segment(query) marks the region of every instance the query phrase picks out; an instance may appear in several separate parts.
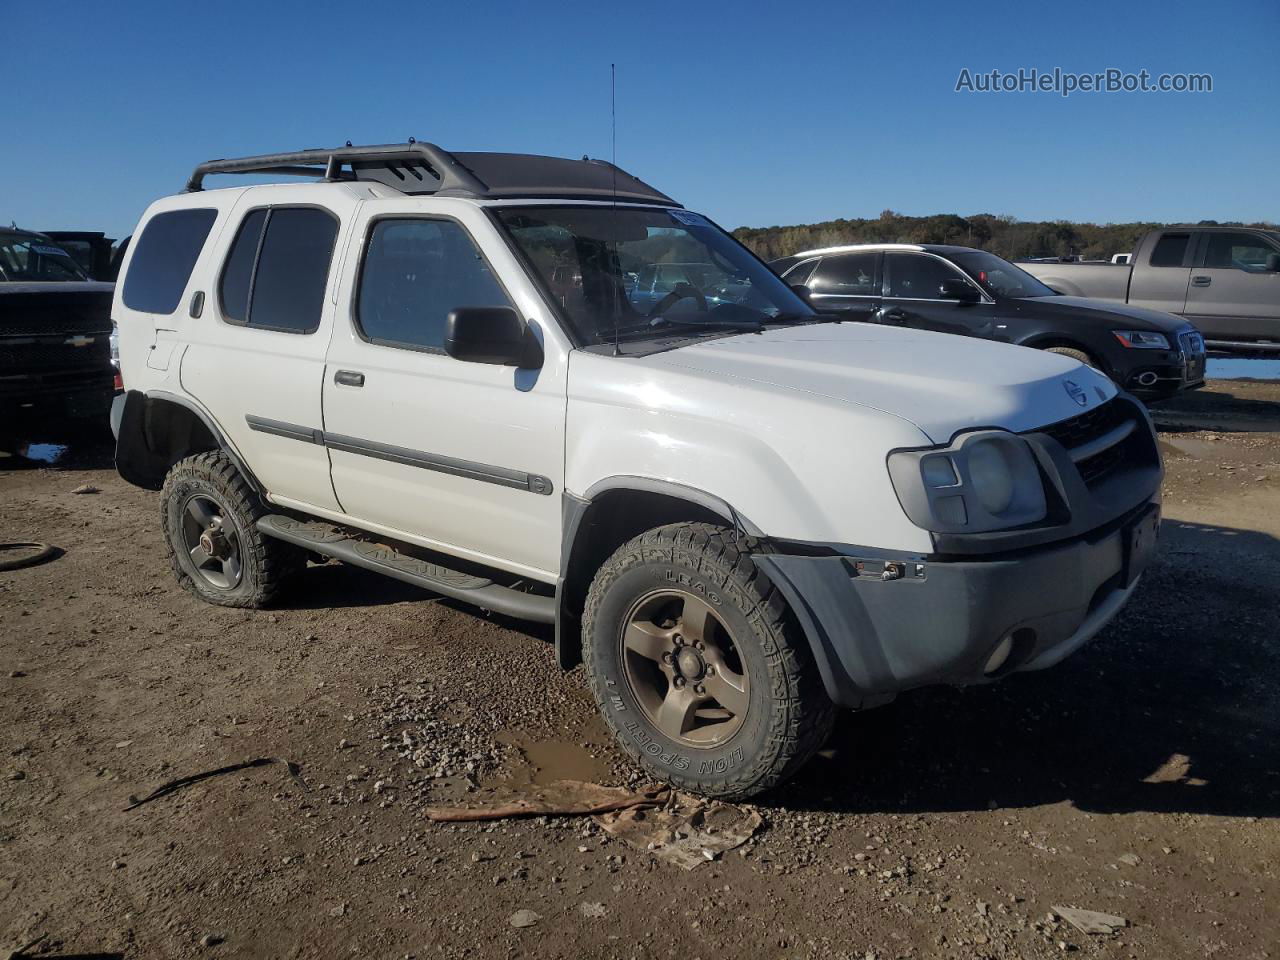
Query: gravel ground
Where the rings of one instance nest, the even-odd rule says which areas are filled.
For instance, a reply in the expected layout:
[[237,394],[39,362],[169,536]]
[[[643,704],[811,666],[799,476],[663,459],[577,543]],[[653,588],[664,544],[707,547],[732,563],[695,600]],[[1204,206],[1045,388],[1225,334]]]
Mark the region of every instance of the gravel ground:
[[[1280,958],[1280,762],[1280,653],[1276,595],[1280,572],[1280,384],[1221,382],[1156,410],[1169,472],[1162,553],[1125,612],[1096,642],[1057,668],[983,688],[918,690],[881,709],[843,716],[830,744],[799,778],[756,804],[766,824],[751,844],[687,873],[607,836],[585,818],[440,826],[422,817],[422,805],[463,800],[496,783],[510,790],[564,776],[625,785],[637,776],[606,738],[580,674],[555,668],[547,629],[494,620],[395,582],[340,565],[312,566],[276,610],[253,612],[206,607],[176,587],[163,560],[157,497],[119,481],[101,444],[74,449],[51,466],[0,455],[0,540],[44,539],[66,550],[56,562],[0,576],[0,955],[43,935],[35,956],[266,957],[1016,958],[1080,955],[1122,958]],[[130,801],[170,779],[262,756],[296,762],[300,780],[276,763],[220,775],[126,812]],[[1112,935],[1084,935],[1051,913],[1059,905],[1123,915],[1130,925]]]

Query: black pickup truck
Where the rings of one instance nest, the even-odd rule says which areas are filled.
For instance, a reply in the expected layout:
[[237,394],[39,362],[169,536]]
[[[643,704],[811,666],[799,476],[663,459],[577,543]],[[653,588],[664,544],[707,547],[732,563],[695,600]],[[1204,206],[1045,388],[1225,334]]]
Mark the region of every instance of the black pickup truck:
[[116,383],[110,345],[113,284],[89,280],[74,258],[45,235],[16,229],[0,228],[0,440],[36,433],[51,436],[64,434],[78,427],[106,427]]

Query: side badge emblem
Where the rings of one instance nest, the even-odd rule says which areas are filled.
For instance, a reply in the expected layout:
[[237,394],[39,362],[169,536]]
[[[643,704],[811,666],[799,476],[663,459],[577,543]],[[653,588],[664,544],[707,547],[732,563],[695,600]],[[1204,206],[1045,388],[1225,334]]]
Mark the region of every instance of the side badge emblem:
[[1071,380],[1065,380],[1063,383],[1064,388],[1069,396],[1081,407],[1088,405],[1088,397],[1085,391],[1077,384]]

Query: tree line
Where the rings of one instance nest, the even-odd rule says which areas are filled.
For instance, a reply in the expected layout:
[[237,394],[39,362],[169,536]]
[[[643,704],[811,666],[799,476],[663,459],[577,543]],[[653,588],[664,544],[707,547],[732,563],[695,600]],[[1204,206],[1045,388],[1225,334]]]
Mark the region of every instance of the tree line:
[[[1076,223],[1068,221],[1020,221],[1013,217],[981,214],[964,217],[956,215],[908,216],[886,209],[877,219],[837,219],[814,224],[762,227],[739,227],[732,235],[766,261],[806,250],[843,244],[892,242],[907,243],[956,244],[987,250],[1007,259],[1033,257],[1080,256],[1086,259],[1109,259],[1113,254],[1130,252],[1144,233],[1167,225],[1153,222],[1113,224]],[[1274,223],[1223,223],[1232,226],[1249,226],[1277,229]],[[1217,221],[1201,221],[1201,224],[1217,225]]]

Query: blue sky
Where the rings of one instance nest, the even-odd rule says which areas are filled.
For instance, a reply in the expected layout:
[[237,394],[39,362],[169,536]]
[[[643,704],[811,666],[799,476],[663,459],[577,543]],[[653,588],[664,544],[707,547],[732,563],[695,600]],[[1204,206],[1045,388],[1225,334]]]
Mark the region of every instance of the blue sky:
[[[0,117],[0,221],[46,229],[104,229],[116,237],[128,232],[151,199],[179,190],[193,165],[204,159],[341,143],[426,139],[452,148],[609,157],[609,62],[618,64],[618,164],[730,228],[876,215],[886,207],[910,214],[991,212],[1026,219],[1125,220],[1280,219],[1280,4],[1271,1],[1210,7],[1189,3],[1059,4],[651,2],[445,3],[137,2],[66,2],[6,4],[4,53],[10,93]],[[1081,73],[1105,70],[1211,73],[1211,94],[957,94],[958,72],[1056,67]]]

